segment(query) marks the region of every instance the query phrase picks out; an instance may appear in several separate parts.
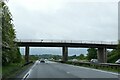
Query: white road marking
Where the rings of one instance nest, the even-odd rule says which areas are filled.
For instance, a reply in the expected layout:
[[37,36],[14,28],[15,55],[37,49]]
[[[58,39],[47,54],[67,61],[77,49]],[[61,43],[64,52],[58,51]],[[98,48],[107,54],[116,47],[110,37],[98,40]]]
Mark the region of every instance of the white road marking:
[[[40,61],[38,59],[31,68],[25,75],[22,80],[24,80],[29,77],[30,74],[33,69],[36,65],[40,63]],[[47,63],[55,63],[57,62],[47,61]]]
[[49,63],[56,63],[58,62],[48,61],[46,62]]
[[[120,74],[118,73],[110,72],[101,70],[90,68],[78,66],[70,65],[69,66],[81,68],[86,69],[97,71],[107,73],[115,75],[120,76]],[[66,65],[67,65],[67,64],[66,63]]]
[[27,74],[21,79],[24,80],[28,77],[29,73],[30,72],[25,73]]
[[32,70],[36,65],[38,62],[39,61],[36,61],[29,71],[28,71],[22,79],[23,80],[24,80],[28,77]]
[[68,74],[71,72],[66,72]]

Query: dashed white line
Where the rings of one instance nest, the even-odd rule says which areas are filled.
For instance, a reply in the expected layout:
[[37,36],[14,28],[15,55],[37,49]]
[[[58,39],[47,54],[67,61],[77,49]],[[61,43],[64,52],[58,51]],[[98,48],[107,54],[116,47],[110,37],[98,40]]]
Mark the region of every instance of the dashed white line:
[[68,74],[71,72],[66,72]]

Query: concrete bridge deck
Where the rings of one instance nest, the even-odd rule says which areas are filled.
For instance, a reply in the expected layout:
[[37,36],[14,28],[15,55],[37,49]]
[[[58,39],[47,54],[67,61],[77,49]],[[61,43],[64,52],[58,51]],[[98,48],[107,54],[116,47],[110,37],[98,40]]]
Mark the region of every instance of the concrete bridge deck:
[[32,40],[34,39],[30,40],[24,39],[26,40],[18,40],[16,41],[18,45],[22,47],[26,46],[35,47],[75,47],[90,48],[100,48],[104,47],[110,49],[115,49],[117,46],[118,42],[116,41],[117,42],[113,41],[115,42],[100,41],[89,41],[75,40],[43,40],[45,39],[37,40]]

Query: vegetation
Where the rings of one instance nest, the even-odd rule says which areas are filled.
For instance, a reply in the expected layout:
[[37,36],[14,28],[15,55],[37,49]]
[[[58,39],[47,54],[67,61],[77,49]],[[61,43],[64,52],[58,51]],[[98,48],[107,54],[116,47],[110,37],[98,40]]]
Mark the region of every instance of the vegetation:
[[86,51],[88,51],[87,58],[89,60],[93,59],[97,59],[97,49],[93,48],[90,48]]
[[15,33],[14,24],[12,23],[13,19],[12,21],[12,16],[6,4],[4,3],[6,2],[0,1],[0,30],[2,34],[2,53],[1,52],[0,54],[2,54],[2,73],[2,77],[6,77],[6,78],[13,73],[19,69],[20,69],[21,65],[23,65],[23,62],[25,61],[22,60],[20,52],[18,47],[16,43],[15,45],[16,34]]
[[86,60],[86,56],[83,54],[78,55],[80,56],[75,55],[71,56],[68,56],[68,58],[69,60],[74,59],[82,60]]
[[[25,60],[26,59],[22,59],[19,63],[11,63],[2,67],[2,76],[3,80],[6,80],[6,78],[15,78],[17,74],[21,73],[21,72],[26,70],[26,69],[32,65],[33,65],[33,62],[29,63],[31,64],[24,64],[26,63]],[[34,55],[30,55],[30,61],[34,61],[38,59],[38,56]],[[24,56],[23,55],[23,57],[24,57]]]
[[7,78],[11,77],[12,74],[20,69],[21,69],[22,64],[20,63],[13,63],[15,64],[12,63],[7,66],[2,67],[3,72],[2,73],[3,78]]
[[[67,64],[77,65],[77,66],[89,67],[89,68],[95,68],[95,69],[106,70],[106,71],[112,71],[112,72],[120,72],[120,67],[119,66],[109,66],[109,65],[108,66],[106,65],[105,67],[104,65],[99,65],[99,64],[90,64],[90,63],[79,63],[79,62],[71,62],[71,61],[66,62]],[[107,53],[108,55],[107,56],[108,57],[108,61],[109,63],[115,63],[116,60],[120,59],[120,40],[119,43],[116,49],[113,49],[112,51],[107,51]],[[89,59],[89,60],[93,58],[96,58],[97,57],[97,52],[96,52],[96,49],[92,49],[90,48],[90,49],[88,49],[88,55],[87,55],[87,59]],[[92,55],[94,55],[93,57]],[[93,54],[94,53],[94,54]]]
[[40,57],[38,58],[50,59],[58,60],[62,58],[62,56],[58,55],[47,54],[43,54],[38,56]]
[[8,65],[12,63],[17,63],[21,61],[21,55],[19,51],[19,47],[18,49],[17,44],[14,43],[14,42],[16,38],[15,29],[14,28],[14,24],[12,22],[12,16],[7,6],[4,2],[0,2],[1,7],[0,5],[1,8],[2,6],[2,13],[1,17],[2,21],[2,64],[3,66]]
[[120,59],[120,40],[119,43],[116,49],[112,50],[108,55],[108,62],[113,63],[117,60]]
[[21,63],[13,63],[15,64],[12,63],[7,66],[5,66],[1,69],[3,70],[2,75],[2,79],[5,80],[7,79],[5,78],[16,78],[16,75],[18,75],[22,72],[26,70],[26,69],[32,65],[34,64],[29,64],[23,67],[22,66],[24,65],[21,65],[25,62],[24,61],[22,62],[21,60]]
[[70,60],[73,59],[77,59],[78,56],[74,55],[70,56],[68,56],[69,61]]
[[86,59],[85,58],[84,54],[80,54],[79,57],[80,60]]
[[[68,57],[69,61],[71,59],[76,59],[81,60],[90,61],[92,59],[97,59],[97,49],[93,48],[90,48],[87,50],[88,52],[87,56],[84,56],[84,54],[81,54],[78,56],[75,55],[71,56]],[[115,63],[115,60],[116,62],[119,58],[120,60],[120,43],[117,48],[112,50],[113,51],[107,51],[107,62],[110,63]]]
[[66,64],[70,64],[73,65],[86,67],[91,68],[103,70],[114,72],[120,72],[120,67],[116,66],[112,66],[106,65],[107,66],[96,64],[87,63],[83,63],[77,62],[67,61]]
[[108,60],[106,60],[110,63],[114,63],[117,59],[118,61],[118,53],[116,49],[112,50],[108,55]]

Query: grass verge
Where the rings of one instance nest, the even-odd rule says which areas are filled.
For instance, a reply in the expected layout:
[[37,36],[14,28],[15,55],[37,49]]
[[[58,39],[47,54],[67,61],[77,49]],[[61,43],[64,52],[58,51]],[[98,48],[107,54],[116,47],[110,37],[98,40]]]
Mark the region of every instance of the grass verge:
[[6,66],[3,66],[2,69],[2,79],[5,80],[8,78],[15,78],[17,74],[18,74],[32,65],[34,63],[29,64],[25,66],[21,66],[24,64],[18,63],[13,63]]
[[2,77],[2,67],[0,65],[0,80]]

